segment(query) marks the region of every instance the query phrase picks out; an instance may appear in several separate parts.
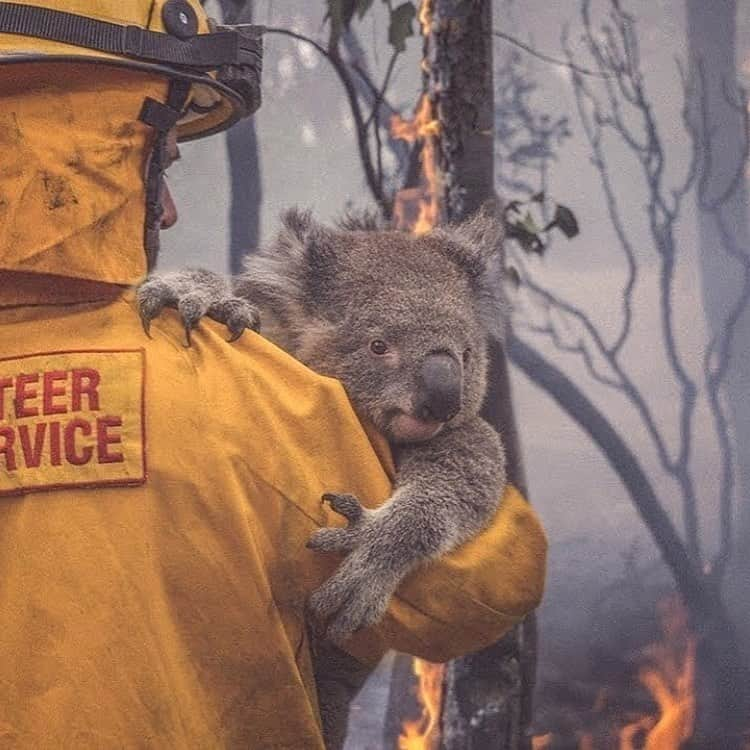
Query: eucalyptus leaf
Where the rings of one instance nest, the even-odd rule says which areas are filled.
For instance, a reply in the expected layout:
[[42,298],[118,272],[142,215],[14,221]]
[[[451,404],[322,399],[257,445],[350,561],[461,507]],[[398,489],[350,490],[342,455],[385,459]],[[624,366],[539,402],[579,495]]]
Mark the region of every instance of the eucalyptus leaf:
[[531,232],[524,226],[519,224],[510,224],[506,223],[506,237],[510,239],[515,239],[526,253],[534,253],[542,256],[546,248],[540,237],[536,234]]
[[576,216],[570,209],[565,206],[558,204],[554,219],[555,223],[567,238],[571,239],[579,234],[579,225]]
[[537,225],[532,216],[530,212],[527,211],[521,224],[528,232],[537,236],[543,229]]
[[416,16],[416,9],[413,2],[405,2],[391,11],[388,35],[390,45],[398,52],[404,52],[406,48],[406,39],[414,34],[412,24]]

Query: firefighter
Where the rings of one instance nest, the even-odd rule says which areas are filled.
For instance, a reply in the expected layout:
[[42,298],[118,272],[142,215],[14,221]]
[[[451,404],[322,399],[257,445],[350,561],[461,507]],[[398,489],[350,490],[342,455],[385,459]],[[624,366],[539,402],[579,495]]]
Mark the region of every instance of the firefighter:
[[[381,440],[364,432],[338,383],[316,375],[252,332],[229,344],[222,326],[203,322],[186,349],[178,316],[166,313],[144,334],[131,290],[156,260],[159,227],[174,220],[162,175],[174,153],[173,131],[181,141],[214,133],[251,114],[259,104],[260,41],[251,31],[211,25],[195,0],[17,0],[0,3],[0,517],[0,734],[4,746],[26,748],[322,748],[322,740],[303,613],[306,599],[333,571],[338,561],[305,548],[312,531],[341,521],[319,500],[325,491],[345,491],[380,502],[389,495],[389,458]],[[357,659],[373,663],[390,647],[442,661],[491,643],[538,604],[543,586],[545,539],[536,517],[511,487],[492,525],[473,542],[410,576],[380,626],[358,633],[345,647]]]

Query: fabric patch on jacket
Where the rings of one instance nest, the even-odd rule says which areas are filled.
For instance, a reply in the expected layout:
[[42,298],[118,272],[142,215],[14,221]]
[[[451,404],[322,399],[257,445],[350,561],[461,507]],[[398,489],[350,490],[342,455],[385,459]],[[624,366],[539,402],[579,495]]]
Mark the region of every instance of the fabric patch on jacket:
[[10,495],[42,490],[109,485],[143,484],[146,476],[144,418],[144,373],[145,363],[143,350],[96,350],[41,353],[0,359],[0,495]]

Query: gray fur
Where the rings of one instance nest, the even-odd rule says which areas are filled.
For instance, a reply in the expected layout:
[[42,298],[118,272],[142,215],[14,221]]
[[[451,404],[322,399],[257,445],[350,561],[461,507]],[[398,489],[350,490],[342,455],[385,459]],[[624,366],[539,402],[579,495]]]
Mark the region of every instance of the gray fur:
[[[309,547],[346,554],[336,573],[310,597],[310,611],[329,639],[337,643],[381,618],[393,593],[405,576],[419,564],[447,552],[480,532],[494,515],[506,481],[503,446],[495,430],[478,415],[486,393],[487,350],[490,337],[501,336],[504,311],[495,261],[503,238],[500,224],[487,208],[462,224],[440,228],[420,238],[394,231],[370,231],[371,224],[348,217],[337,230],[319,225],[309,213],[293,209],[284,215],[282,229],[273,243],[248,256],[244,274],[234,280],[234,298],[259,308],[265,335],[317,372],[340,379],[359,415],[374,424],[391,442],[398,472],[392,497],[376,510],[364,509],[352,495],[329,495],[324,498],[349,521],[346,528],[320,529],[311,536]],[[173,275],[150,278],[138,293],[145,320],[165,304],[190,307],[186,328],[193,327],[196,303],[215,314],[218,302],[226,308],[232,299],[224,279],[207,278],[206,272],[186,271]],[[322,710],[329,734],[333,725],[326,713],[335,712],[321,695]],[[380,356],[371,349],[373,340],[385,342],[388,352]],[[447,421],[430,417],[444,407],[451,412]]]
[[247,300],[238,297],[233,294],[231,281],[219,275],[202,269],[188,269],[183,271],[169,272],[161,275],[151,274],[137,290],[138,303],[144,330],[149,334],[150,321],[159,315],[165,306],[174,307],[181,313],[186,335],[186,344],[190,345],[191,333],[202,317],[207,316],[226,324],[230,331],[230,341],[236,340],[247,327],[257,331],[260,327],[260,317],[258,309]]

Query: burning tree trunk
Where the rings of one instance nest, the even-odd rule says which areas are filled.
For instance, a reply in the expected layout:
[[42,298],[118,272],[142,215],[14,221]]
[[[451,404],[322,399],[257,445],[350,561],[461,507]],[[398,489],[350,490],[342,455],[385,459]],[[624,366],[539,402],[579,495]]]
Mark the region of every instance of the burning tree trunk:
[[[393,219],[398,227],[422,233],[441,221],[461,221],[494,196],[493,82],[492,75],[492,0],[423,0],[419,17],[425,39],[424,72],[425,90],[411,122],[395,117],[391,129],[396,136],[421,145],[421,174],[417,182],[396,194]],[[530,701],[534,675],[535,633],[533,616],[494,646],[441,667],[416,661],[414,672],[418,675],[424,710],[420,720],[405,723],[398,741],[400,750],[456,750],[487,749],[518,750],[529,746],[525,735],[531,719]],[[502,433],[507,452],[509,480],[525,492],[525,483],[510,396],[510,386],[505,352],[500,346],[494,349],[485,417]],[[435,688],[443,682],[442,716],[436,717]],[[403,696],[404,686],[393,684],[393,695]],[[391,704],[401,705],[401,698]]]
[[[429,89],[434,101],[440,129],[440,170],[443,176],[444,216],[451,221],[464,219],[494,195],[494,122],[492,46],[492,3],[488,0],[434,0],[432,26],[428,41]],[[534,629],[532,619],[524,626],[519,626],[497,644],[451,663],[446,671],[442,745],[445,750],[493,749],[514,750],[527,746],[526,730],[531,721],[530,702],[534,673]],[[526,491],[510,395],[506,353],[498,346],[494,351],[486,415],[502,434],[507,449],[509,481]]]

